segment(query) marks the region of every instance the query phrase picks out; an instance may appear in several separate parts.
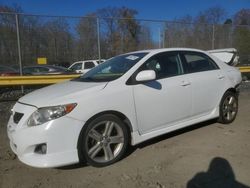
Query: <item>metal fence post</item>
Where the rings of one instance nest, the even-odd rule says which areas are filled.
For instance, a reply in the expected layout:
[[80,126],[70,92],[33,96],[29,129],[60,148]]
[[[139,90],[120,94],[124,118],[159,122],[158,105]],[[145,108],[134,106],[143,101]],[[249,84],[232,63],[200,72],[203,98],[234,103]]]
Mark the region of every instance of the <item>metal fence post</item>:
[[166,28],[166,24],[164,23],[163,31],[162,36],[162,43],[164,49],[165,47],[165,36]]
[[161,38],[161,29],[159,27],[159,48],[161,48],[161,41],[162,43]]
[[[22,68],[22,62],[21,51],[20,38],[19,23],[19,15],[17,14],[15,14],[16,27],[17,41],[18,58],[19,66],[20,75],[22,76],[23,75]],[[21,91],[23,95],[24,92],[24,88],[25,87],[21,86]]]
[[122,32],[121,37],[121,51],[120,52],[121,54],[124,53],[124,34]]
[[231,24],[230,28],[231,26],[230,31],[230,46],[233,47],[233,33],[234,35],[233,29],[233,25]]
[[101,61],[101,53],[100,38],[100,22],[98,17],[96,18],[97,26],[97,40],[98,50],[99,64]]
[[212,32],[212,49],[214,49],[215,45],[215,25],[213,23]]

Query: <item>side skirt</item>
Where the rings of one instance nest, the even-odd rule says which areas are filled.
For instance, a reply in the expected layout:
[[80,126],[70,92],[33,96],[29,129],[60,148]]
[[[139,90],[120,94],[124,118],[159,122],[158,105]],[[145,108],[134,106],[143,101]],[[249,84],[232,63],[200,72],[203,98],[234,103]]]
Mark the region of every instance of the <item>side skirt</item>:
[[139,131],[138,130],[134,132],[131,133],[131,145],[135,145],[147,140],[173,131],[199,123],[212,119],[217,118],[219,115],[219,107],[217,107],[209,114],[208,115],[193,119],[192,119],[185,121],[169,126],[169,125],[161,129],[156,130],[140,135]]

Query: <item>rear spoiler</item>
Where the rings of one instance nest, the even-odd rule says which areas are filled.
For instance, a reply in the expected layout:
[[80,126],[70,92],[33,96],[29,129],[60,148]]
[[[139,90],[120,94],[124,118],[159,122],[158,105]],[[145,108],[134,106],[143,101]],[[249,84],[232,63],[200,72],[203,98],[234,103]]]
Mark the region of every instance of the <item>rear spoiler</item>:
[[228,48],[224,49],[219,49],[206,51],[216,57],[222,61],[228,64],[228,65],[235,66],[239,63],[239,56],[237,54],[237,50],[234,48]]

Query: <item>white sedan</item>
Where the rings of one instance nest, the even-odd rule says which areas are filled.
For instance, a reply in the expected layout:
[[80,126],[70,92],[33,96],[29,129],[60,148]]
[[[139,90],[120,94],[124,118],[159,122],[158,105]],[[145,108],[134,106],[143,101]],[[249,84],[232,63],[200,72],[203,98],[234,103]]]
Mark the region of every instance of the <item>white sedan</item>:
[[10,145],[13,151],[23,163],[36,167],[57,167],[82,162],[98,167],[112,164],[122,158],[129,144],[134,145],[154,137],[194,124],[216,118],[220,122],[225,124],[233,122],[238,112],[238,87],[241,82],[241,75],[238,69],[230,66],[204,51],[184,48],[171,48],[167,49],[148,50],[133,52],[114,57],[99,65],[80,77],[70,81],[49,86],[35,91],[19,99],[12,110],[12,114],[9,120],[7,129]]

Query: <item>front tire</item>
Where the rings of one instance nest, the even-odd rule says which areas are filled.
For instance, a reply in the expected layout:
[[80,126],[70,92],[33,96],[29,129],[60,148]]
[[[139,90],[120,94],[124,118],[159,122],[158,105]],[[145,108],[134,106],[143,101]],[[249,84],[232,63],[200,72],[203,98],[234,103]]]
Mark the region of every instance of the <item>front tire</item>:
[[128,145],[129,137],[127,128],[123,122],[116,116],[110,114],[106,115],[103,115],[95,119],[86,125],[82,131],[79,139],[78,146],[78,150],[80,161],[86,161],[90,166],[100,167],[107,166],[116,162],[121,159],[124,155],[126,151]]
[[238,110],[238,97],[236,93],[229,91],[227,91],[223,96],[220,105],[220,113],[218,121],[219,122],[223,124],[227,124],[231,123],[235,120]]

